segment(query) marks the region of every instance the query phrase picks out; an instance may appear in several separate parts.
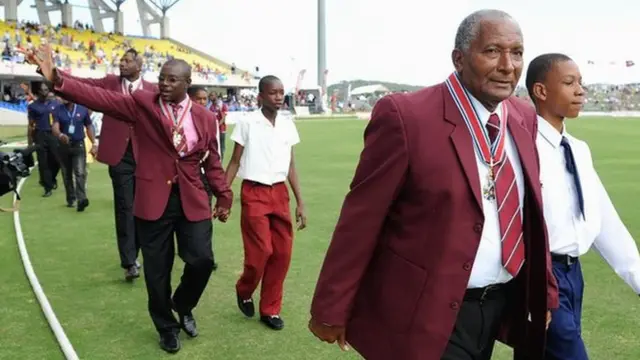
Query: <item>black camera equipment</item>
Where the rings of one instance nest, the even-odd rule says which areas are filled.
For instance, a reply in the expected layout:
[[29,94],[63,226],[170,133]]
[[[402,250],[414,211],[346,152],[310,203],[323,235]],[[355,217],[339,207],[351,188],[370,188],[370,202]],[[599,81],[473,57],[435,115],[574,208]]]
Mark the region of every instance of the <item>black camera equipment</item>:
[[[17,186],[20,179],[30,175],[30,168],[34,166],[34,160],[33,153],[36,149],[35,145],[27,148],[19,149],[15,149],[10,153],[4,153],[0,152],[0,197],[12,191],[16,194],[16,199],[20,202],[20,197],[17,191]],[[14,209],[3,209],[6,211],[16,210]]]

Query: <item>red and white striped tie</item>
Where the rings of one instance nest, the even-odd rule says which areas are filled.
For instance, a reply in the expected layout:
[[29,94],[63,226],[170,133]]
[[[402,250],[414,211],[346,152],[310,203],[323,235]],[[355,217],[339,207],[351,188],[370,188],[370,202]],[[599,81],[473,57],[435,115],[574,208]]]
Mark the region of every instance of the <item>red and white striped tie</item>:
[[[504,160],[496,170],[495,179],[495,190],[498,210],[502,249],[502,263],[505,269],[514,277],[517,275],[525,261],[525,247],[523,241],[523,231],[521,209],[515,173],[506,153]],[[486,126],[490,140],[493,143],[498,135],[500,127],[499,118],[497,114],[492,114]]]
[[[182,124],[173,124],[176,126],[176,130],[180,136],[180,140],[178,144],[174,144],[176,149],[179,154],[184,154],[187,150],[187,143]],[[182,107],[180,104],[170,103],[174,117],[174,119],[179,119],[179,114]]]

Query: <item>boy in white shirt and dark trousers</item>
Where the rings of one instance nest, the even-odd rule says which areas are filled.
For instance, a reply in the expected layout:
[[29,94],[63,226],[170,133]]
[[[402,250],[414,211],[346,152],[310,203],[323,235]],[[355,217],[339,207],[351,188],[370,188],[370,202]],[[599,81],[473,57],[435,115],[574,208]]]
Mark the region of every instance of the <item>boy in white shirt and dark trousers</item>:
[[640,257],[636,243],[622,222],[594,168],[589,147],[586,143],[568,134],[563,119],[577,117],[584,101],[584,91],[579,67],[568,56],[561,54],[545,54],[536,58],[530,63],[525,84],[538,112],[538,127],[537,146],[540,162],[544,211],[553,263],[553,272],[558,282],[560,307],[552,313],[552,318],[547,335],[546,360],[587,360],[588,356],[581,334],[581,314],[584,283],[579,258],[593,247],[613,269],[636,293],[640,295]]
[[259,309],[262,323],[275,330],[280,330],[285,326],[280,316],[282,302],[284,281],[290,264],[293,238],[293,232],[289,202],[289,192],[285,182],[289,182],[297,203],[296,218],[299,231],[306,226],[306,218],[292,149],[300,140],[292,118],[277,114],[284,101],[284,89],[281,81],[275,76],[264,76],[259,83],[259,99],[262,106],[260,110],[255,112],[235,125],[231,138],[236,143],[226,172],[227,180],[230,187],[236,175],[243,179],[241,187],[241,229],[245,253],[244,270],[236,285],[236,291],[238,307],[245,316],[252,317],[255,312],[252,296],[259,283],[262,282]]

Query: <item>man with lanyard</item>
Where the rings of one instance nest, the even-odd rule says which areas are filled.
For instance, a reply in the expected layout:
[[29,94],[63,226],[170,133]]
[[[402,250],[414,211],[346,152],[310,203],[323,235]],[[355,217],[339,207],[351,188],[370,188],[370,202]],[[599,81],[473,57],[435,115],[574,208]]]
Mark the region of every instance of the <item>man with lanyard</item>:
[[28,107],[28,115],[29,127],[28,134],[28,144],[31,145],[34,143],[39,146],[37,151],[38,167],[40,175],[40,183],[44,189],[43,197],[48,197],[52,195],[52,190],[57,189],[56,177],[60,167],[57,157],[57,150],[58,142],[52,134],[51,129],[52,122],[51,113],[57,104],[47,100],[49,88],[44,82],[36,82],[33,87],[37,89],[36,96],[38,97]]
[[77,199],[77,211],[82,213],[89,204],[86,194],[86,179],[87,175],[86,166],[85,129],[91,144],[95,144],[95,136],[88,108],[81,105],[75,104],[61,98],[59,98],[60,103],[53,112],[54,123],[53,124],[53,135],[60,140],[60,161],[63,172],[63,176],[66,193],[67,207],[73,207]]

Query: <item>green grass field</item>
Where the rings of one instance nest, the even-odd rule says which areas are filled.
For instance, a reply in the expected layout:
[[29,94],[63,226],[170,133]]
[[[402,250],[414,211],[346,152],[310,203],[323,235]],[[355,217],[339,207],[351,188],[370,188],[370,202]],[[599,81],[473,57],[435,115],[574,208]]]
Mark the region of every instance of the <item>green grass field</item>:
[[[268,331],[256,320],[246,320],[236,308],[234,285],[242,266],[242,247],[239,235],[238,207],[229,223],[215,225],[214,251],[221,267],[214,274],[195,314],[201,335],[193,340],[183,338],[183,349],[172,359],[271,359],[276,360],[359,359],[354,352],[343,354],[334,346],[319,343],[306,329],[310,302],[319,269],[362,146],[363,121],[299,121],[298,127],[303,142],[295,149],[309,218],[309,228],[296,236],[293,260],[287,281],[283,317],[287,325],[283,332]],[[82,214],[66,208],[62,190],[57,190],[52,198],[42,200],[36,175],[28,180],[24,189],[21,215],[25,238],[35,270],[59,319],[81,359],[155,359],[167,357],[157,346],[157,338],[146,310],[146,295],[143,280],[130,284],[123,282],[115,244],[110,183],[105,166],[93,163],[90,167],[88,191],[92,205]],[[640,300],[596,254],[590,254],[583,259],[586,284],[583,321],[584,335],[592,360],[640,359],[640,349],[635,332],[640,321]],[[24,276],[13,232],[12,215],[0,214],[0,359],[64,359]],[[570,123],[569,129],[575,135],[589,141],[598,170],[623,219],[633,234],[640,238],[639,210],[640,187],[636,185],[640,174],[640,146],[635,142],[640,136],[640,121],[628,119],[581,119]],[[510,350],[499,347],[493,359],[510,359]],[[174,275],[175,284],[182,269],[182,262],[177,260]],[[0,128],[0,139],[6,138],[11,130]],[[9,195],[0,200],[0,206],[9,206]]]

